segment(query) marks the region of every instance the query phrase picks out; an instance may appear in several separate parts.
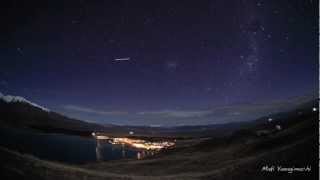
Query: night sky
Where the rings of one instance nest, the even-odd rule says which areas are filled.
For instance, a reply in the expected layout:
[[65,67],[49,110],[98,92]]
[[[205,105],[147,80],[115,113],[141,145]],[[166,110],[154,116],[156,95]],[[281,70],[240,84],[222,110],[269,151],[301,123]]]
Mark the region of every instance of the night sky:
[[184,124],[183,118],[204,115],[213,107],[283,100],[299,96],[318,93],[318,0],[212,0],[190,1],[166,0],[152,1],[112,0],[108,1],[94,0],[83,0],[21,1],[14,0],[1,4],[0,55],[0,93],[23,96],[30,100],[63,114],[85,120],[107,123],[126,124],[163,124],[161,120],[148,121],[149,116],[165,114],[168,120],[171,116],[180,118],[171,121],[171,125]]

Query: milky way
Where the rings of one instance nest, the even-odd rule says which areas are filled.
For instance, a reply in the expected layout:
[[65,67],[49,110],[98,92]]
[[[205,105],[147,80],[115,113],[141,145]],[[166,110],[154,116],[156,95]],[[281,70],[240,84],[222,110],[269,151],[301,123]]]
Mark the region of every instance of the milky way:
[[[26,2],[12,0],[2,4],[1,17],[2,27],[0,31],[1,36],[0,47],[0,92],[24,97],[58,112],[83,119],[129,123],[128,117],[134,116],[140,112],[176,112],[163,114],[199,114],[187,112],[205,112],[212,107],[282,100],[303,95],[316,95],[318,84],[317,36],[318,30],[318,1],[284,0],[232,0],[174,1],[170,0],[152,1],[143,0],[139,1],[122,0],[116,1],[89,1],[69,0],[43,1],[33,0]],[[140,124],[149,123],[148,120],[139,116]],[[126,112],[124,113],[102,113],[100,112]],[[173,119],[172,123],[184,123]]]
[[242,32],[245,38],[247,38],[248,44],[248,52],[245,56],[241,54],[240,58],[242,62],[242,66],[240,66],[240,74],[243,78],[254,79],[255,79],[258,74],[259,63],[260,59],[259,50],[259,43],[261,43],[258,36],[262,36],[260,35],[263,34],[265,30],[264,26],[261,22],[262,19],[260,14],[259,13],[259,7],[263,6],[262,5],[261,2],[256,2],[258,3],[253,2],[249,3],[247,2],[243,5],[245,6],[245,10],[243,20],[244,21],[241,27]]

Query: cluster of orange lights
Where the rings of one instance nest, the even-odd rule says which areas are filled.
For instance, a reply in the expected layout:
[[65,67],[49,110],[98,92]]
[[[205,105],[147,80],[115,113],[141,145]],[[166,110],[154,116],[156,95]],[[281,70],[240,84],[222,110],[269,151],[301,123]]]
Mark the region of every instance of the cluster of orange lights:
[[97,133],[92,133],[92,134],[96,139],[101,140],[110,140],[108,141],[112,144],[122,144],[131,146],[138,149],[155,150],[160,150],[162,149],[171,147],[175,145],[175,143],[173,142],[166,141],[152,142],[140,139],[126,138],[127,137],[121,138],[116,137],[111,137],[100,135],[95,134]]

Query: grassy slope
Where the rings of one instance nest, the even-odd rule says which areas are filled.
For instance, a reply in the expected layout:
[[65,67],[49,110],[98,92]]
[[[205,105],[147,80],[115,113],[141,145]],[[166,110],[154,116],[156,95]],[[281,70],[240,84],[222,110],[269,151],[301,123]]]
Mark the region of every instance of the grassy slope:
[[[246,135],[239,134],[228,138],[213,139],[191,147],[176,149],[165,152],[149,159],[141,160],[124,160],[90,164],[82,166],[72,166],[40,160],[31,156],[18,154],[14,152],[4,149],[0,149],[2,161],[1,168],[6,171],[1,175],[11,179],[15,177],[22,179],[119,179],[217,179],[280,179],[318,179],[318,139],[317,135],[318,121],[315,115],[296,118],[294,124],[290,124],[287,128],[280,132],[271,134],[267,136],[258,137],[253,135],[249,129]],[[311,173],[270,173],[260,172],[263,165],[275,165],[303,167],[309,165],[313,168]]]
[[[98,169],[102,170],[107,169],[111,172],[118,173],[124,173],[134,175],[174,175],[180,177],[192,177],[196,179],[232,179],[232,177],[237,177],[237,179],[256,179],[263,179],[273,174],[267,174],[260,171],[263,165],[277,165],[303,167],[311,164],[313,168],[317,168],[317,138],[316,134],[317,122],[315,119],[306,119],[281,132],[273,134],[267,137],[260,137],[250,136],[242,137],[238,136],[227,139],[218,139],[205,142],[193,147],[175,150],[161,154],[158,157],[141,161],[120,161],[112,163],[109,162],[85,166],[92,169]],[[300,174],[278,174],[277,177],[284,175],[281,179],[288,177],[289,180],[293,176],[297,176]],[[303,174],[304,176],[312,178],[317,173],[317,169],[313,169],[314,174]]]

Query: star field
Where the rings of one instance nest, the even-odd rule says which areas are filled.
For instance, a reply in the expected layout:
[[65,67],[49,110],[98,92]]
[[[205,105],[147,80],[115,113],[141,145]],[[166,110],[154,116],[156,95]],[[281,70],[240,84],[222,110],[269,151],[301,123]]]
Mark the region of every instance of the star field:
[[184,111],[206,110],[212,107],[248,103],[265,102],[310,94],[314,95],[318,87],[318,43],[318,1],[283,0],[244,0],[224,1],[220,0],[188,1],[131,1],[127,0],[111,1],[62,0],[52,1],[34,1],[22,2],[13,0],[4,4],[1,11],[2,28],[0,46],[0,92],[24,96],[56,111],[80,118],[98,120],[111,118],[124,119],[107,113],[97,114],[101,117],[89,116],[87,112],[102,112],[106,111],[125,112],[130,115],[138,112],[159,111]]

